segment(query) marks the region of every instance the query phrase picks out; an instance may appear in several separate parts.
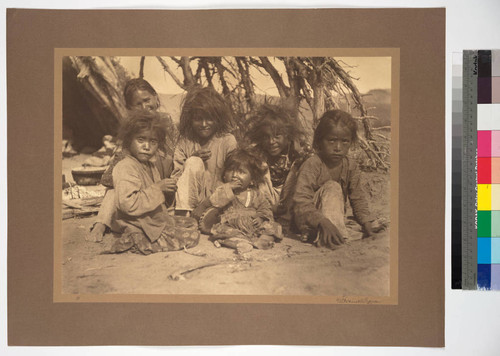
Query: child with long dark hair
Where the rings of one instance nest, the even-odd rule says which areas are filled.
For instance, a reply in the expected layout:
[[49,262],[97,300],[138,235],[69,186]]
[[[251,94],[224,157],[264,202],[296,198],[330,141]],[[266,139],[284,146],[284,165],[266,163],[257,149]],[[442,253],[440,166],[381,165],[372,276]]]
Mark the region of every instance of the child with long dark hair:
[[115,201],[117,212],[111,223],[112,230],[122,233],[122,237],[116,241],[110,252],[119,253],[130,249],[145,254],[193,247],[198,243],[199,235],[197,221],[191,218],[169,216],[165,202],[165,194],[173,194],[176,190],[176,180],[171,178],[162,179],[156,165],[152,161],[155,157],[158,150],[163,148],[165,143],[166,129],[158,113],[145,111],[132,113],[127,122],[121,127],[120,134],[124,157],[113,169],[113,183],[115,191]]
[[[106,229],[110,227],[116,211],[114,194],[112,177],[112,173],[117,163],[123,159],[122,147],[119,144],[112,157],[108,168],[101,179],[101,183],[108,188],[100,207],[96,221],[92,227],[90,233],[86,238],[88,241],[101,242]],[[160,102],[158,94],[148,81],[142,78],[135,78],[128,81],[125,86],[123,94],[126,108],[131,112],[137,111],[158,112],[160,108]],[[166,128],[166,136],[164,142],[163,148],[157,151],[155,162],[162,178],[168,178],[172,170],[172,158],[175,142],[177,138],[177,130],[169,115],[165,113],[160,113],[159,116]]]
[[171,176],[178,179],[176,197],[176,214],[183,215],[189,215],[203,201],[210,196],[213,191],[222,182],[222,172],[225,160],[229,153],[236,149],[237,145],[235,137],[229,133],[232,120],[232,115],[229,107],[224,98],[213,89],[208,87],[197,87],[189,89],[182,104],[179,127],[180,137],[177,143],[174,154],[174,170]]
[[[268,199],[256,186],[263,182],[265,171],[261,161],[256,155],[244,150],[236,150],[228,156],[224,164],[223,179],[223,184],[217,187],[209,199],[212,207],[219,209],[220,217],[220,222],[211,227],[212,239],[219,241],[222,245],[236,249],[240,253],[248,252],[254,247],[261,249],[267,249],[272,247],[275,239],[281,240],[281,226],[274,222],[273,215]],[[203,225],[203,217],[200,225]]]
[[372,235],[371,218],[367,200],[360,181],[360,171],[357,163],[346,156],[350,148],[357,140],[357,124],[349,113],[339,110],[331,110],[324,114],[314,132],[313,146],[317,153],[304,162],[298,174],[295,194],[293,198],[294,205],[293,209],[295,223],[301,233],[313,240],[319,246],[334,248],[338,245],[342,245],[349,237],[344,221],[345,215],[345,202],[349,199],[355,219],[361,225],[365,238]]
[[264,178],[264,183],[260,185],[260,189],[268,196],[271,204],[276,215],[287,215],[291,207],[291,200],[295,187],[297,172],[308,153],[304,148],[304,135],[300,128],[299,122],[288,110],[281,106],[265,103],[259,107],[249,120],[252,124],[247,137],[266,162],[268,170]]

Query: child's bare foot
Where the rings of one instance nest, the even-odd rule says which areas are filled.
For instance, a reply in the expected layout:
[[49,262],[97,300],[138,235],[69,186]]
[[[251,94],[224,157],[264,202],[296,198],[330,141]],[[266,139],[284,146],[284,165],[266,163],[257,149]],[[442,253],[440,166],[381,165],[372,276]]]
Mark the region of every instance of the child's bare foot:
[[239,238],[232,238],[228,239],[221,239],[216,241],[219,241],[220,245],[231,248],[236,250],[237,253],[241,255],[249,252],[253,250],[253,245],[249,242],[243,239]]
[[269,235],[262,235],[254,242],[254,246],[259,249],[266,250],[272,248],[274,245],[274,237]]
[[96,223],[93,227],[90,232],[86,237],[86,241],[95,242],[99,243],[102,242],[104,234],[107,226],[101,223]]
[[236,246],[236,250],[239,255],[241,255],[252,251],[253,250],[253,246],[251,243],[247,242],[238,242]]

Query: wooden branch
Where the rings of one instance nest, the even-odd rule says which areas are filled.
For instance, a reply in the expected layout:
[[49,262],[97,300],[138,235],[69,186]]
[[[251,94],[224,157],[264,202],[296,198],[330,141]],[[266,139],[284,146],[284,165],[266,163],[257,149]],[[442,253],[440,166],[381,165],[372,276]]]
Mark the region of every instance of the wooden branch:
[[259,57],[260,61],[261,61],[261,65],[271,77],[271,78],[274,82],[280,95],[280,97],[285,98],[289,97],[290,92],[290,88],[286,86],[280,74],[279,73],[269,60],[268,57]]
[[182,89],[186,90],[186,86],[180,80],[173,72],[168,65],[164,59],[159,56],[156,57],[162,66],[165,71],[169,74],[177,85]]
[[227,98],[229,97],[230,93],[230,91],[226,81],[224,77],[224,67],[221,62],[219,57],[219,59],[215,61],[215,66],[217,70],[217,72],[219,76],[219,80],[221,84],[224,97]]
[[385,136],[381,134],[377,133],[376,133],[373,135],[379,137],[385,141],[390,141],[388,140],[390,139]]
[[381,167],[387,170],[388,168],[387,164],[385,163],[373,149],[367,141],[362,137],[358,133],[357,137],[362,147],[365,152],[370,153],[372,157],[370,157],[375,163],[379,163]]
[[[329,63],[332,68],[337,74],[347,88],[351,91],[353,99],[360,111],[362,117],[367,116],[367,112],[362,102],[361,96],[356,86],[353,82],[354,77],[353,79],[332,57],[329,62]],[[363,124],[365,131],[365,135],[369,141],[372,139],[371,126],[368,120],[364,120]]]
[[188,88],[194,86],[196,83],[195,79],[190,66],[190,58],[186,56],[182,56],[181,59],[181,67],[183,72],[184,78],[184,85]]
[[141,56],[140,63],[139,78],[144,78],[144,68],[145,56]]
[[194,80],[196,83],[200,83],[201,81],[201,74],[203,70],[203,68],[199,61],[194,76]]
[[235,57],[236,62],[241,79],[241,82],[245,92],[245,97],[247,102],[252,110],[255,106],[255,98],[254,85],[249,73],[249,65],[245,58],[246,57]]
[[354,119],[361,120],[379,120],[379,118],[374,116],[362,116],[360,117],[353,117]]
[[307,88],[307,85],[305,79],[302,77],[300,77],[299,82],[299,84],[303,93],[305,99],[311,110],[314,112],[313,101],[309,88]]
[[209,64],[208,66],[208,61],[205,59],[200,59],[200,64],[203,68],[205,75],[205,76],[210,87],[213,87],[213,83],[212,81],[213,75],[210,71]]
[[171,56],[173,57],[170,57],[172,60],[180,66],[182,65],[182,64],[181,60],[177,59],[178,58]]

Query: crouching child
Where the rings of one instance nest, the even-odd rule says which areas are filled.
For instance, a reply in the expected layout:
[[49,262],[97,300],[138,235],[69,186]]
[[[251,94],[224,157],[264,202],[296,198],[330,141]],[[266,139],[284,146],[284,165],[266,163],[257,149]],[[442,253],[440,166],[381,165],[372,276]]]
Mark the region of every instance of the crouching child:
[[[239,254],[251,251],[254,247],[260,249],[268,249],[274,247],[274,242],[282,239],[282,233],[281,226],[274,221],[271,206],[267,197],[257,188],[258,184],[262,183],[266,172],[265,165],[256,155],[244,150],[236,150],[228,156],[225,162],[223,172],[223,184],[217,187],[213,193],[200,209],[204,209],[200,223],[202,230],[210,229],[214,241],[224,246],[236,249]],[[220,221],[211,227],[207,227],[212,214],[220,214]]]
[[345,216],[345,204],[349,199],[355,219],[361,225],[364,238],[373,236],[372,221],[367,199],[361,185],[361,175],[360,170],[356,162],[348,157],[348,152],[357,139],[357,124],[355,120],[349,113],[339,110],[327,111],[322,117],[314,133],[313,146],[317,152],[303,163],[298,174],[296,188],[293,200],[294,219],[297,227],[302,234],[303,241],[311,240],[318,246],[323,246],[334,249],[349,240],[349,235],[344,222]]
[[153,161],[157,150],[165,145],[166,129],[163,125],[158,112],[134,112],[122,128],[120,132],[125,157],[116,165],[113,171],[113,183],[115,190],[116,217],[112,222],[112,231],[119,231],[123,234],[115,243],[110,252],[118,253],[129,250],[146,254],[163,251],[179,250],[196,246],[199,240],[199,234],[196,220],[188,217],[175,217],[168,214],[165,202],[169,195],[176,194],[176,180],[171,178],[161,179],[159,172]]

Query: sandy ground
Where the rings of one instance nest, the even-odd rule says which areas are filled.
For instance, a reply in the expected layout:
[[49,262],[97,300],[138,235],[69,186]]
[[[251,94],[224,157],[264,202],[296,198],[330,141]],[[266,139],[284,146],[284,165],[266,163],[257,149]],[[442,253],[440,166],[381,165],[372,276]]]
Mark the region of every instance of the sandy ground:
[[[65,219],[62,224],[62,293],[67,294],[196,294],[269,295],[389,296],[389,229],[379,233],[376,239],[360,240],[361,233],[357,224],[352,222],[348,225],[350,234],[355,240],[335,250],[320,248],[299,241],[293,237],[286,237],[271,250],[254,250],[242,256],[237,255],[233,249],[216,247],[203,234],[197,247],[186,251],[166,252],[145,256],[128,252],[121,254],[103,254],[118,236],[106,234],[102,243],[86,242],[85,238],[95,217]],[[372,210],[377,217],[388,218],[389,211],[386,176],[379,174],[371,174],[366,180],[365,188],[370,192]],[[63,160],[63,170],[84,159],[84,157]]]

